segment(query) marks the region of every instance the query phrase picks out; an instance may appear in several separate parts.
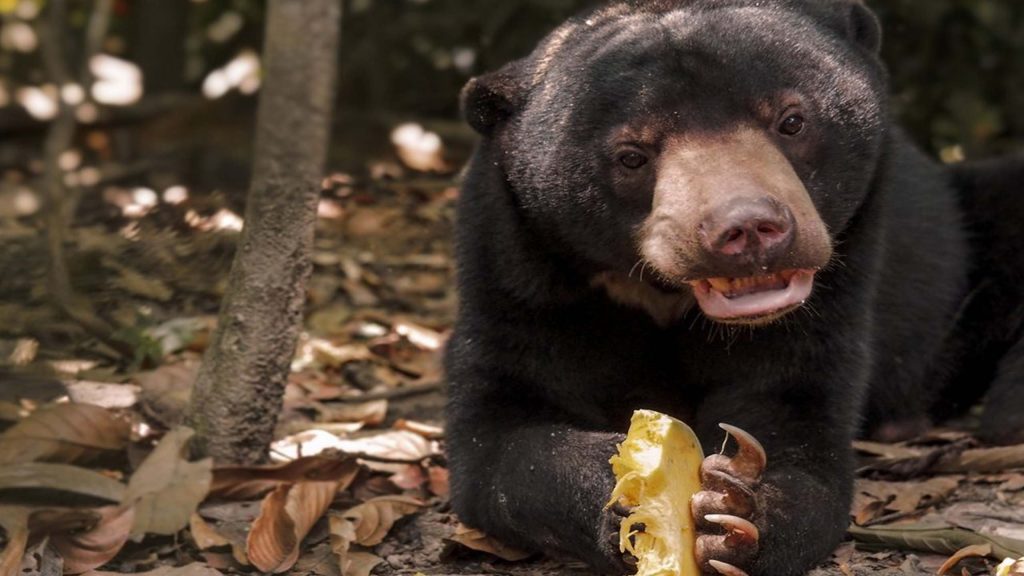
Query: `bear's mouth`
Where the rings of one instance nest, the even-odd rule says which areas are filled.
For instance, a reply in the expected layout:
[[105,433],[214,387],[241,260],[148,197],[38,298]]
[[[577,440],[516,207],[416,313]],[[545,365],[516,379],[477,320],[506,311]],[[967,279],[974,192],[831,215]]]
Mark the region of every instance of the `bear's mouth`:
[[815,271],[806,269],[794,269],[761,276],[742,278],[709,278],[691,282],[698,303],[705,315],[714,320],[727,323],[757,324],[769,322],[801,306],[810,295],[813,287]]

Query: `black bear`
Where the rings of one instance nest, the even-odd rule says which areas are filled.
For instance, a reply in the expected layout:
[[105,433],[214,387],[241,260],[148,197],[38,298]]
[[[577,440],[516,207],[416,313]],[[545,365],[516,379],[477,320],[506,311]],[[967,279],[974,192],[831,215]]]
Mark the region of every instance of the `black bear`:
[[874,15],[858,0],[620,0],[567,21],[525,58],[470,82],[462,93],[466,119],[482,136],[459,199],[456,240],[461,308],[446,359],[450,388],[448,422],[453,508],[465,522],[518,546],[574,554],[604,573],[629,573],[631,558],[620,553],[617,532],[625,511],[604,506],[615,483],[608,462],[637,408],[663,411],[692,424],[710,454],[721,444],[720,422],[737,425],[762,442],[768,461],[764,470],[755,440],[741,436],[738,459],[709,458],[702,471],[706,490],[692,500],[698,525],[698,559],[704,572],[781,576],[801,573],[828,555],[844,534],[853,476],[852,439],[863,430],[880,437],[907,436],[927,425],[932,410],[971,403],[991,380],[993,402],[984,432],[1007,441],[1024,437],[1024,345],[1019,344],[1024,305],[1024,241],[1014,228],[1024,221],[1024,201],[1012,192],[1024,179],[1024,162],[948,170],[924,157],[890,121],[886,72],[879,60],[880,30]]

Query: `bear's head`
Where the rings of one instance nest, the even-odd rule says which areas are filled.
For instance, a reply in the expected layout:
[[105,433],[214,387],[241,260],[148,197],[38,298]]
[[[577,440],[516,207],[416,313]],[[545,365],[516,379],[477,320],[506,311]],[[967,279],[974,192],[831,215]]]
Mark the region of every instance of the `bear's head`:
[[760,325],[799,307],[810,296],[817,273],[831,261],[835,244],[868,195],[886,134],[885,73],[877,57],[880,35],[877,20],[859,0],[637,0],[616,3],[569,21],[546,38],[530,56],[470,82],[463,92],[463,109],[470,124],[501,153],[491,159],[501,171],[524,222],[548,241],[548,246],[594,277],[633,276],[660,293],[692,293],[707,317],[722,322]]

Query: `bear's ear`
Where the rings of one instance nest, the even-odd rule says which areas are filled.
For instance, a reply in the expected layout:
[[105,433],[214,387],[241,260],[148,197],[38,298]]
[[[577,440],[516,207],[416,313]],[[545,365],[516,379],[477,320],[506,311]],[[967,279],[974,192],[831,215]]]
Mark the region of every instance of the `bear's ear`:
[[878,54],[881,48],[882,36],[881,26],[875,14],[866,6],[862,0],[854,0],[848,4],[847,27],[848,33],[851,39],[864,48],[874,54]]
[[526,65],[522,59],[508,64],[496,71],[471,79],[461,92],[461,106],[467,122],[480,134],[487,135],[514,114],[523,104],[527,90],[524,79]]

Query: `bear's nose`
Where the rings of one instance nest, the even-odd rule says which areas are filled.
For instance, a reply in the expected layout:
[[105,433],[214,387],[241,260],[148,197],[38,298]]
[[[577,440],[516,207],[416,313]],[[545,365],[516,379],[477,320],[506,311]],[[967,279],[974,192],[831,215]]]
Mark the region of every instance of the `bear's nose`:
[[739,259],[766,263],[780,255],[791,246],[794,238],[795,223],[793,215],[789,208],[771,197],[736,199],[712,210],[706,217],[701,226],[701,239],[706,250],[716,257],[725,257],[729,260]]

